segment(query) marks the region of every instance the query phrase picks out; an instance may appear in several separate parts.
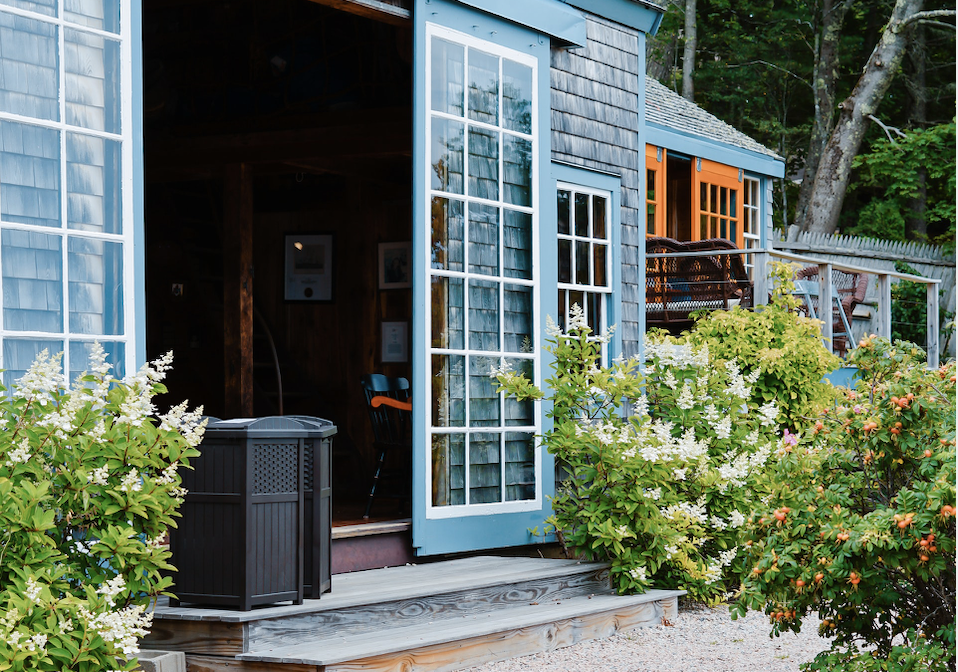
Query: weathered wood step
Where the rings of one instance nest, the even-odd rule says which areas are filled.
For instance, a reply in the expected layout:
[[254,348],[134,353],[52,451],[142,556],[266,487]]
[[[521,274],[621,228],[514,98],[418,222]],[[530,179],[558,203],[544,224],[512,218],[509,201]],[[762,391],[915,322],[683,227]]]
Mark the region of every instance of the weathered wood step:
[[368,633],[398,626],[427,624],[442,619],[494,612],[508,606],[562,600],[582,596],[610,594],[607,569],[604,564],[530,558],[475,557],[444,562],[333,575],[332,591],[318,600],[306,600],[303,604],[266,607],[247,612],[216,609],[158,606],[155,612],[153,629],[144,644],[148,647],[223,655],[233,655],[322,639]]
[[374,637],[364,634],[350,634],[308,643],[252,652],[237,656],[237,662],[259,665],[271,665],[316,666],[327,672],[343,672],[362,669],[378,672],[436,672],[454,670],[493,661],[564,647],[581,641],[609,636],[617,631],[661,623],[663,618],[674,618],[677,612],[677,597],[685,591],[654,590],[642,595],[630,596],[600,595],[592,597],[580,596],[569,599],[501,608],[497,611],[442,619],[418,625],[379,629]]

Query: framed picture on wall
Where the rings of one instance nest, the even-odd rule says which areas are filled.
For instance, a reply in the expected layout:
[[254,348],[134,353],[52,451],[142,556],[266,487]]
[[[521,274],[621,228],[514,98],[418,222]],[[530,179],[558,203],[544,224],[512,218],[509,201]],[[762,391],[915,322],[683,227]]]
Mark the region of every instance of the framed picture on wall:
[[408,240],[404,242],[379,243],[379,289],[398,289],[411,287],[412,262],[411,257],[411,244]]
[[397,321],[395,322],[382,322],[382,339],[381,360],[385,363],[403,363],[408,362],[408,322],[404,321]]
[[333,298],[333,250],[334,240],[332,234],[285,234],[285,297],[286,301],[331,302]]

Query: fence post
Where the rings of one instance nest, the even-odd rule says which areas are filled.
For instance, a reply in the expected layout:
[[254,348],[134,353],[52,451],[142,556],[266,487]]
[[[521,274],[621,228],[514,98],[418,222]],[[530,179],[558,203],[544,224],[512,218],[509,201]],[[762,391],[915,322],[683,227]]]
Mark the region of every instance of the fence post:
[[878,336],[891,340],[891,289],[890,276],[886,274],[878,274],[878,307],[877,311],[878,315]]
[[770,259],[768,252],[763,249],[754,253],[754,270],[753,307],[762,306],[767,305],[769,292],[769,270],[768,266]]
[[929,368],[933,369],[938,368],[939,362],[939,308],[938,304],[939,298],[938,283],[926,283],[927,301],[927,336],[926,340],[927,350],[927,363]]
[[819,287],[818,316],[822,323],[822,337],[825,342],[825,346],[830,353],[834,352],[833,335],[832,287],[832,266],[828,263],[818,263],[819,271]]

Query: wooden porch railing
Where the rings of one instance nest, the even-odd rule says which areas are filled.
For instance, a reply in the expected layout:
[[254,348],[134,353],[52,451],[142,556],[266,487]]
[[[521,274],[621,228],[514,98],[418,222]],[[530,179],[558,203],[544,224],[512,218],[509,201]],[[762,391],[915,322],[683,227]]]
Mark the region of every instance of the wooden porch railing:
[[[646,258],[717,256],[732,254],[749,255],[753,257],[754,306],[767,304],[770,287],[768,265],[773,258],[810,265],[819,265],[819,297],[832,297],[831,270],[874,275],[878,278],[879,301],[877,318],[878,323],[877,334],[891,340],[891,279],[896,278],[926,285],[927,335],[926,340],[927,364],[929,368],[937,368],[939,364],[939,280],[893,271],[860,267],[848,264],[832,262],[773,249],[756,248],[744,250],[721,250],[652,254],[647,254]],[[833,324],[831,319],[823,319],[822,324],[822,336],[828,349],[833,352]]]

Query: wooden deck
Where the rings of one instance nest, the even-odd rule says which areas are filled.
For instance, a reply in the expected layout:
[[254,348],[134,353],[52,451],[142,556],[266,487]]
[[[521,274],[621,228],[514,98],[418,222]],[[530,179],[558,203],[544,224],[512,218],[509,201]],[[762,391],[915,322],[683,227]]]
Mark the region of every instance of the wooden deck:
[[144,642],[144,648],[185,651],[191,672],[331,672],[363,669],[381,672],[445,671],[566,646],[674,617],[680,591],[651,591],[643,595],[624,597],[611,594],[605,565],[530,558],[477,557],[457,560],[333,575],[332,592],[301,605],[283,604],[258,608],[247,612],[220,609],[156,606],[153,631]]

